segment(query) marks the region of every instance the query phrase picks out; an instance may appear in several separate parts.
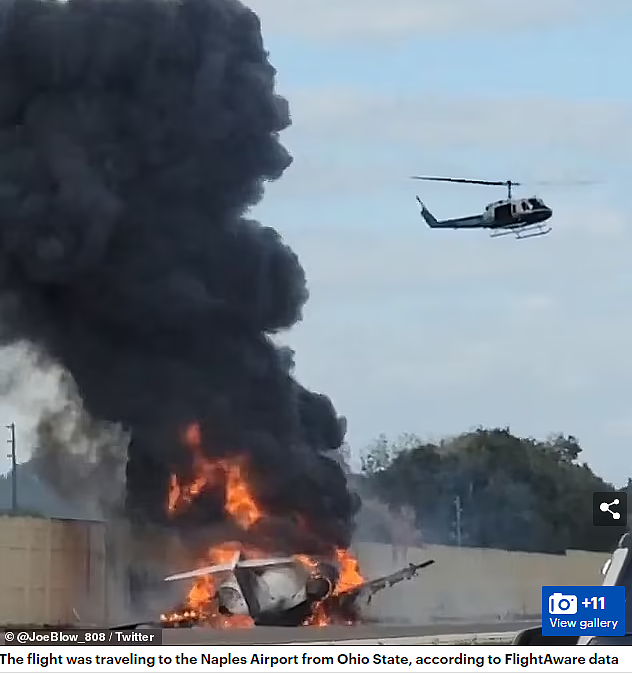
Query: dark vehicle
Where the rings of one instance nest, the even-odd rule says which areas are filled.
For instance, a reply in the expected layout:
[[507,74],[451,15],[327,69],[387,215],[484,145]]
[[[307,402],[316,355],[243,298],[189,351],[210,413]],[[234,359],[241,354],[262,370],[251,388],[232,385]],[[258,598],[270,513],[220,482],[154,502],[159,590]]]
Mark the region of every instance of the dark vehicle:
[[632,537],[631,533],[625,533],[620,540],[610,559],[606,562],[602,571],[604,577],[602,586],[624,586],[626,602],[625,608],[626,634],[622,636],[543,636],[542,631],[542,625],[520,631],[512,643],[517,646],[557,646],[590,645],[599,646],[632,645]]

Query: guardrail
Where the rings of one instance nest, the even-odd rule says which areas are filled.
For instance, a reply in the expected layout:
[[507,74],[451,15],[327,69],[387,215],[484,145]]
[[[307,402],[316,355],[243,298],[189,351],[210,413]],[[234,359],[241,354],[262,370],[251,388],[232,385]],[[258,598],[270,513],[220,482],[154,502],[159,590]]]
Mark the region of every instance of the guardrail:
[[316,645],[338,645],[361,646],[397,645],[404,646],[427,645],[445,646],[460,645],[466,646],[487,645],[507,645],[511,644],[516,634],[515,630],[510,632],[480,633],[448,634],[444,635],[395,637],[354,640],[335,640],[319,642],[299,643],[290,643],[295,645],[308,644],[309,646]]

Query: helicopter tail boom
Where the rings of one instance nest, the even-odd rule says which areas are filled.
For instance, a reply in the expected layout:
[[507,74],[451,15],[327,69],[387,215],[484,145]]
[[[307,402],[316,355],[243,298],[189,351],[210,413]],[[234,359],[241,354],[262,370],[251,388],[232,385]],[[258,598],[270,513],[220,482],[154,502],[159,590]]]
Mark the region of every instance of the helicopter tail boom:
[[435,218],[433,214],[429,211],[425,205],[421,200],[419,196],[415,197],[421,209],[421,214],[424,219],[430,228],[438,228],[442,227],[442,223]]
[[427,224],[430,228],[451,229],[477,229],[489,226],[485,222],[484,217],[479,215],[462,218],[438,221],[435,217],[427,208],[418,196],[416,197],[421,209],[421,214]]

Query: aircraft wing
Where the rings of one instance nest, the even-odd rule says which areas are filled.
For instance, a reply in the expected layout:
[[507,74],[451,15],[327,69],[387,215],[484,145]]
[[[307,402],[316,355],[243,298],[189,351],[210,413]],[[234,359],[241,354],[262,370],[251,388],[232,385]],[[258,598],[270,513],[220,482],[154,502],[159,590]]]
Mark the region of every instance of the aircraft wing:
[[240,560],[240,552],[236,552],[234,558],[229,562],[200,568],[190,571],[171,575],[165,578],[164,581],[173,581],[210,575],[219,573],[232,571],[236,568],[260,568],[278,566],[297,566],[302,564],[294,557],[259,559],[244,559]]
[[418,564],[411,563],[406,567],[391,574],[367,581],[332,597],[332,601],[344,606],[361,598],[370,604],[372,597],[379,591],[416,576],[419,570],[434,564],[436,562],[432,559]]
[[234,570],[239,561],[241,554],[238,550],[229,562],[217,564],[211,566],[207,566],[190,571],[179,573],[166,577],[163,581],[173,581],[210,575]]

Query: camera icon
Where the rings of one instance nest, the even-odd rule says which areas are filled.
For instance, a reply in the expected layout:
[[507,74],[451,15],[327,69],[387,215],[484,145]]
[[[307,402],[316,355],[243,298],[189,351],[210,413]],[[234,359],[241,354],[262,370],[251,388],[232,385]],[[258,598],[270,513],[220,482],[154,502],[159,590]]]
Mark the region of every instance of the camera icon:
[[553,593],[549,598],[549,614],[577,614],[577,596],[573,595],[567,595],[560,593]]

